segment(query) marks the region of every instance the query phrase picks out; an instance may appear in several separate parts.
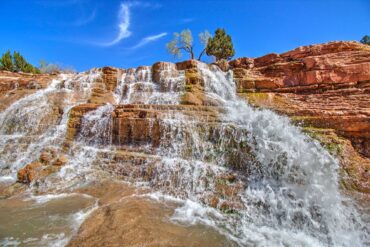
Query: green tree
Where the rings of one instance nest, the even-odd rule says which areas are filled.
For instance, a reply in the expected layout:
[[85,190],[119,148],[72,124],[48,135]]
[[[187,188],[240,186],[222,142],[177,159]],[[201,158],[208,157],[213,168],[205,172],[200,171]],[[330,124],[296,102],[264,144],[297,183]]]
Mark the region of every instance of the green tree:
[[184,51],[190,54],[191,59],[194,59],[193,43],[193,39],[191,31],[189,29],[185,29],[187,30],[184,30],[180,33],[175,32],[173,40],[166,44],[166,45],[168,52],[178,58],[182,56],[182,51]]
[[39,68],[35,67],[34,68],[33,72],[34,71],[33,73],[37,74],[41,74],[41,72]]
[[[189,53],[191,59],[194,59],[195,56],[194,51],[193,38],[192,33],[189,29],[185,29],[180,33],[174,33],[174,35],[173,40],[166,44],[167,49],[169,53],[173,55],[177,58],[181,57],[183,51]],[[204,55],[207,44],[211,36],[209,32],[206,29],[205,31],[200,33],[199,36],[200,43],[204,46],[204,48],[200,54],[198,58],[199,61],[203,55]]]
[[37,68],[36,68],[32,65],[28,63],[24,66],[24,67],[22,71],[22,72],[29,73],[39,74],[40,72],[41,71]]
[[0,68],[4,70],[11,71],[15,70],[14,69],[14,67],[11,53],[9,50],[5,53],[4,53],[0,59]]
[[13,54],[14,68],[15,71],[29,72],[30,73],[32,71],[29,71],[33,66],[28,63],[20,53],[15,51]]
[[224,59],[228,60],[235,55],[235,49],[234,51],[232,40],[230,35],[226,34],[225,30],[220,28],[218,28],[215,32],[215,33],[214,37],[209,40],[206,49],[206,54],[210,56],[215,56],[217,61]]
[[362,43],[368,45],[370,45],[370,36],[366,35],[359,41]]
[[14,70],[17,71],[21,71],[27,73],[32,73],[39,74],[40,72],[40,70],[29,63],[28,62],[20,53],[15,51],[13,54]]

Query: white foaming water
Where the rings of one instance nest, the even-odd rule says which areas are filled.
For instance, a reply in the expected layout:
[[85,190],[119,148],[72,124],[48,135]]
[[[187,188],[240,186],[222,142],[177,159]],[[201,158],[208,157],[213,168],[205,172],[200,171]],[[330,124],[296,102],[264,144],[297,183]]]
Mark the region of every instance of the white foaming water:
[[112,140],[112,113],[114,109],[114,105],[108,104],[100,107],[93,111],[89,112],[85,114],[82,120],[82,129],[80,134],[79,139],[83,139],[84,141],[93,145],[97,145],[101,144],[102,145],[111,144]]
[[248,180],[248,186],[242,196],[246,209],[241,212],[240,219],[235,232],[243,245],[270,246],[362,246],[366,234],[357,213],[346,198],[340,194],[338,183],[338,162],[316,142],[307,137],[296,127],[290,124],[289,120],[270,111],[253,109],[244,101],[237,97],[234,83],[230,73],[223,73],[218,67],[199,64],[199,69],[205,81],[206,90],[223,101],[227,110],[223,118],[237,124],[237,128],[248,130],[247,139],[258,161],[253,168]]
[[176,209],[174,214],[171,219],[177,221],[183,222],[192,225],[199,224],[204,224],[208,225],[213,226],[215,227],[215,223],[216,222],[211,219],[217,218],[219,220],[226,220],[224,215],[214,208],[206,207],[203,205],[193,201],[189,200],[185,200],[185,201],[182,206]]
[[26,201],[28,200],[32,200],[36,202],[37,204],[41,204],[46,203],[53,200],[60,199],[73,196],[79,196],[87,198],[93,199],[93,197],[86,194],[74,193],[63,193],[59,194],[48,194],[35,196],[31,195],[30,197],[25,199]]
[[148,66],[140,67],[136,69],[129,69],[124,72],[115,92],[115,98],[117,103],[122,104],[178,104],[185,84],[184,81],[184,73],[177,71],[174,64],[164,64],[164,66],[159,73],[159,82],[154,82],[152,78],[152,68]]
[[0,152],[1,156],[0,163],[0,176],[10,176],[15,179],[17,171],[25,165],[33,161],[41,152],[46,147],[60,147],[64,139],[67,128],[67,123],[70,109],[76,104],[86,102],[91,91],[91,83],[101,75],[98,71],[93,70],[88,72],[77,74],[61,74],[58,79],[54,79],[48,87],[19,100],[14,103],[0,114],[0,133],[1,137],[0,144]]

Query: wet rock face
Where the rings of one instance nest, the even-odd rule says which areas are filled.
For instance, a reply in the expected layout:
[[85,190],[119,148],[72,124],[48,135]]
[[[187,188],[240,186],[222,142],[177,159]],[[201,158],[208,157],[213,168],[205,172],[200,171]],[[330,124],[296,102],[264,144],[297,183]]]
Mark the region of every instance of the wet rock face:
[[14,102],[19,99],[35,92],[39,89],[46,88],[55,77],[56,79],[56,75],[41,74],[18,73],[6,71],[0,71],[0,111],[3,110]]
[[[165,136],[165,128],[169,128],[171,124],[167,124],[163,121],[170,119],[176,119],[178,113],[186,114],[190,118],[199,120],[204,124],[211,126],[218,121],[218,111],[221,109],[203,106],[179,105],[154,105],[132,104],[114,106],[110,116],[111,120],[109,126],[105,126],[110,132],[101,138],[109,138],[110,140],[105,139],[97,142],[111,144],[119,146],[128,145],[137,145],[150,144],[154,147],[158,147],[161,142],[166,142]],[[81,133],[83,119],[86,114],[95,110],[102,106],[97,104],[82,104],[72,108],[70,114],[66,138],[66,145],[71,143],[80,136],[81,140],[87,139],[93,137],[94,133],[90,132]]]
[[109,103],[113,104],[115,102],[113,94],[122,75],[125,71],[124,70],[112,67],[103,67],[101,70],[101,77],[96,79],[93,84],[91,91],[92,89],[91,95],[89,101],[89,103],[101,104],[105,103]]
[[356,42],[331,42],[331,43],[301,47],[282,54],[271,54],[258,58],[241,58],[231,61],[230,64],[233,68],[235,82],[240,96],[245,97],[254,106],[268,108],[291,117],[295,123],[304,127],[308,134],[317,139],[331,152],[339,158],[344,176],[342,184],[347,189],[369,193],[369,180],[368,175],[370,159],[370,47]]
[[[176,67],[176,64],[168,62],[158,62],[154,64],[153,65],[151,69],[152,71],[152,80],[156,83],[161,83],[164,79],[178,76],[179,72]],[[166,73],[161,73],[164,72]]]
[[369,191],[368,186],[369,182],[366,173],[370,169],[369,142],[370,133],[369,112],[369,95],[360,90],[343,89],[341,90],[329,90],[322,93],[305,94],[285,93],[277,93],[273,92],[265,93],[243,93],[238,95],[246,98],[252,105],[273,110],[282,114],[290,116],[293,122],[300,126],[310,135],[314,138],[319,140],[331,152],[338,157],[344,169],[349,175],[351,182],[356,185],[347,186],[362,191]]
[[27,165],[25,167],[18,171],[17,178],[18,176],[18,181],[22,183],[29,183],[33,180],[35,179],[36,174],[40,169],[41,171],[42,163],[40,162],[35,162]]
[[95,104],[82,104],[72,108],[70,112],[69,119],[67,125],[67,132],[65,138],[65,147],[69,147],[71,144],[75,139],[78,133],[81,129],[81,122],[84,115],[90,111],[96,110],[99,105]]
[[370,47],[356,42],[331,42],[331,43],[301,47],[282,54],[271,54],[255,59],[242,58],[229,62],[233,69],[238,92],[245,93],[252,103],[258,106],[268,107],[282,113],[301,118],[306,124],[321,128],[334,128],[338,134],[349,139],[358,152],[370,158],[369,148],[370,144],[370,99]]
[[0,69],[0,95],[4,94],[11,90],[18,89],[39,89],[44,88],[49,84],[52,79],[56,77],[55,75],[45,74],[34,74],[26,73],[18,72],[20,73],[5,71],[1,71]]
[[116,108],[113,114],[113,131],[112,142],[117,145],[121,146],[122,145],[134,144],[135,145],[148,143],[152,143],[153,146],[158,146],[160,142],[160,131],[159,120],[157,119],[159,112],[148,109],[138,109],[135,107],[130,108],[121,106]]
[[43,152],[40,155],[38,160],[28,164],[24,167],[18,171],[17,178],[19,183],[29,184],[38,180],[41,180],[45,178],[49,175],[57,171],[68,162],[68,158],[64,155],[54,148],[45,148]]
[[[124,145],[138,145],[148,143],[158,146],[160,140],[159,127],[157,117],[160,111],[156,110],[144,109],[139,106],[133,105],[123,105],[115,107],[110,117],[112,121],[106,127],[108,132],[107,135],[100,136],[100,140],[95,140],[95,143],[100,144],[106,143],[107,144],[111,144],[119,146]],[[94,138],[94,133],[88,131],[84,133],[81,133],[82,129],[82,124],[83,118],[87,113],[97,109],[102,105],[92,104],[83,104],[75,107],[71,110],[71,114],[69,119],[66,140],[66,147],[70,146],[73,141],[80,135],[81,140],[85,140],[90,138]],[[99,136],[95,136],[95,139],[99,139]]]
[[103,67],[102,70],[103,75],[102,78],[107,90],[112,91],[117,87],[117,85],[120,75],[122,74],[122,70],[117,68],[111,67]]

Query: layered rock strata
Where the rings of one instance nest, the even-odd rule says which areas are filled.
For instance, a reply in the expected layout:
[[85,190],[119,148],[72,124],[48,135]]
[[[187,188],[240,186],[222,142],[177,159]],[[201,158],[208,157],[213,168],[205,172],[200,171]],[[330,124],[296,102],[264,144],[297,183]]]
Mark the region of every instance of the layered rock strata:
[[349,179],[353,181],[345,186],[368,192],[370,191],[370,89],[370,47],[356,42],[331,42],[326,44],[306,46],[281,54],[271,54],[258,58],[241,58],[231,61],[230,65],[233,69],[239,95],[246,98],[249,102],[257,107],[269,108],[282,114],[290,116],[297,124],[302,125],[309,134],[322,142],[339,156],[347,177],[355,177],[359,179]]
[[0,99],[1,97],[0,111],[5,109],[14,102],[21,98],[33,93],[40,89],[45,88],[51,83],[52,79],[56,78],[56,75],[42,74],[18,73],[6,71],[0,71]]

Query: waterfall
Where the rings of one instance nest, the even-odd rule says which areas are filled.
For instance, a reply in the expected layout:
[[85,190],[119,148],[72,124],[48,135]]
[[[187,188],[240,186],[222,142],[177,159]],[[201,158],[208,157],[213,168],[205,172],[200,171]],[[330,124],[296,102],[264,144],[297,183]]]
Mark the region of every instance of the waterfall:
[[161,68],[159,85],[152,80],[152,68],[148,66],[143,66],[136,69],[129,69],[123,73],[122,77],[116,91],[116,99],[118,104],[178,104],[180,96],[184,86],[184,73],[177,71],[174,64],[165,64],[164,68]]
[[14,181],[16,176],[16,172],[26,164],[32,162],[36,156],[40,154],[43,148],[50,146],[60,148],[66,133],[69,114],[70,110],[73,106],[87,101],[91,91],[91,83],[101,75],[98,71],[92,70],[85,73],[77,74],[63,74],[58,78],[53,80],[47,88],[38,91],[15,102],[2,112],[0,112],[0,133],[1,137],[0,144],[0,175],[5,176],[10,176]]
[[[247,182],[248,186],[241,196],[246,207],[241,216],[240,235],[246,245],[258,242],[260,246],[362,246],[361,222],[356,212],[345,204],[349,203],[348,199],[340,194],[338,182],[338,161],[316,142],[301,132],[298,127],[293,126],[286,117],[280,116],[268,110],[257,110],[252,108],[244,101],[238,98],[235,93],[235,85],[231,78],[230,72],[225,74],[216,66],[209,67],[203,64],[198,65],[205,82],[206,90],[222,99],[226,111],[223,117],[249,133],[246,137],[258,161],[252,170]],[[271,235],[276,239],[270,239]]]
[[[25,165],[34,161],[46,147],[67,153],[68,161],[53,177],[37,184],[37,191],[63,191],[67,188],[74,188],[98,178],[101,172],[109,172],[114,176],[140,187],[147,187],[152,190],[147,196],[154,200],[172,200],[179,204],[171,220],[180,224],[191,225],[200,224],[212,227],[240,246],[362,246],[367,242],[366,226],[361,220],[352,201],[341,193],[338,182],[338,161],[333,157],[316,141],[304,134],[286,118],[268,110],[252,108],[247,102],[237,96],[232,71],[223,72],[217,66],[198,63],[197,69],[204,84],[204,96],[218,104],[210,106],[188,106],[180,104],[186,85],[185,71],[177,69],[175,64],[164,63],[158,74],[154,75],[152,67],[146,66],[124,70],[117,82],[117,86],[113,91],[114,104],[101,104],[96,108],[83,114],[80,123],[81,127],[67,151],[63,151],[72,107],[89,102],[94,82],[101,79],[102,73],[98,70],[75,74],[62,74],[47,87],[19,100],[0,113],[0,176],[15,180],[17,171]],[[150,136],[144,140],[128,141],[119,140],[123,124],[115,116],[123,112],[129,114],[137,109],[143,112],[129,121],[148,121],[149,134],[143,129],[139,136]],[[160,131],[159,144],[153,145],[153,133],[158,126]],[[133,155],[137,160],[118,157],[121,153]]]

